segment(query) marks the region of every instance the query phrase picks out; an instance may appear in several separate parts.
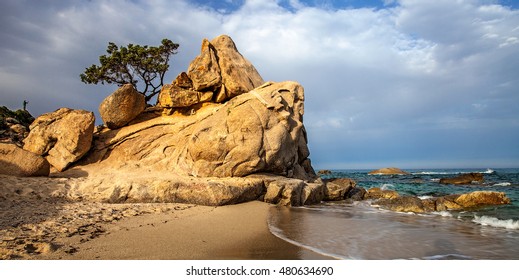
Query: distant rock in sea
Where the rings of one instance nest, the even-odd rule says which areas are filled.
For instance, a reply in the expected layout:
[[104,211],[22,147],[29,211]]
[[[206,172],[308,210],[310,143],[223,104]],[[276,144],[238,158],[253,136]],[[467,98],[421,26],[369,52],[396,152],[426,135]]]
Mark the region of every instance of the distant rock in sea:
[[444,178],[440,179],[439,183],[442,184],[448,184],[465,185],[475,183],[482,183],[484,182],[484,178],[483,174],[479,173],[465,173],[467,174],[462,174],[458,176],[451,178]]
[[369,172],[368,174],[375,175],[406,175],[411,174],[398,168],[392,167],[388,167],[390,168],[383,168]]

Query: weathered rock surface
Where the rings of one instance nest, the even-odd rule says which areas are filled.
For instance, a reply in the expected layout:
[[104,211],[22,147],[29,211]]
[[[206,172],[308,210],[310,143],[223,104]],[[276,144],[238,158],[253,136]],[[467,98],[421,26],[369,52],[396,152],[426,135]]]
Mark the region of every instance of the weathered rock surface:
[[225,35],[214,38],[210,43],[207,39],[203,39],[200,55],[195,58],[190,64],[187,71],[178,75],[171,85],[164,86],[158,97],[157,106],[167,109],[187,107],[206,102],[212,101],[221,103],[241,94],[248,92],[265,83],[253,65],[241,55],[230,37]]
[[468,208],[485,206],[490,205],[497,205],[508,204],[512,201],[502,192],[484,191],[476,191],[469,193],[460,195],[459,197],[455,199],[455,202],[464,208]]
[[132,84],[125,84],[103,100],[99,107],[99,111],[102,119],[108,128],[112,129],[116,129],[124,126],[144,111],[146,104],[144,95],[139,93]]
[[252,174],[262,172],[308,180],[315,174],[309,165],[303,165],[308,158],[300,158],[301,155],[307,156],[309,152],[300,152],[306,145],[306,136],[303,128],[302,117],[304,109],[304,89],[296,82],[283,82],[281,83],[268,83],[245,94],[238,96],[224,104],[215,104],[199,108],[192,116],[178,115],[159,117],[117,130],[105,131],[99,134],[94,146],[85,163],[99,163],[114,168],[120,168],[134,164],[151,169],[174,173],[183,176],[208,177],[242,177]]
[[364,197],[366,199],[378,199],[383,198],[387,199],[398,198],[399,196],[398,192],[397,192],[393,190],[384,190],[380,188],[377,187],[368,189]]
[[17,176],[48,176],[50,171],[50,166],[47,160],[36,154],[25,150],[13,144],[8,144],[0,143],[0,174],[3,174]]
[[53,112],[44,114],[38,117],[30,126],[30,132],[28,136],[24,141],[24,149],[33,153],[44,156],[51,165],[60,171],[65,170],[71,163],[75,162],[88,152],[91,146],[93,134],[95,118],[93,113],[82,110],[74,110],[66,108],[62,108]]
[[462,174],[458,176],[451,178],[444,178],[440,179],[439,183],[442,184],[456,184],[460,185],[476,183],[482,183],[484,182],[484,178],[483,174],[479,173],[465,173],[467,174]]
[[387,198],[379,200],[375,203],[382,207],[389,210],[401,212],[408,212],[421,213],[426,212],[424,205],[421,199],[417,197],[411,196],[402,196],[404,197],[399,197],[387,199]]
[[348,193],[356,186],[356,182],[354,180],[347,178],[339,178],[335,179],[325,180],[324,196],[324,200],[330,201],[334,201],[343,200],[347,197]]
[[406,175],[410,173],[394,167],[389,167],[391,168],[384,168],[376,170],[374,170],[368,173],[368,174],[377,175]]

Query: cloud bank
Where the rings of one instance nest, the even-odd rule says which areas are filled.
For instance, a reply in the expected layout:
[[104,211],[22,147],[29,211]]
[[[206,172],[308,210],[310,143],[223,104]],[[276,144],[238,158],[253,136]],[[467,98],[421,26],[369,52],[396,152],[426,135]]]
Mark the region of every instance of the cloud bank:
[[179,53],[173,57],[166,81],[171,81],[198,54],[201,40],[226,33],[234,39],[241,53],[254,64],[265,80],[296,80],[306,88],[305,123],[307,127],[312,160],[317,168],[372,168],[394,165],[407,168],[418,167],[519,167],[519,54],[519,11],[503,2],[470,0],[456,1],[445,0],[425,1],[363,1],[277,1],[271,0],[223,1],[124,1],[12,1],[0,2],[0,59],[0,104],[19,109],[24,99],[29,101],[29,109],[35,116],[61,107],[82,108],[92,111],[98,116],[97,106],[115,87],[87,85],[80,82],[79,74],[103,54],[109,41],[122,45],[130,43],[158,45],[163,37],[180,44]]

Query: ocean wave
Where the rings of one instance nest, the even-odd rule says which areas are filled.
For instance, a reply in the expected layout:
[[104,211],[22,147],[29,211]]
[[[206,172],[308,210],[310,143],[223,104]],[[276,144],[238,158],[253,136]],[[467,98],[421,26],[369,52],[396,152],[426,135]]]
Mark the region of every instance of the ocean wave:
[[497,183],[491,186],[497,187],[502,186],[509,186],[513,185],[509,182],[503,182],[501,183]]
[[487,226],[497,227],[509,229],[519,229],[519,221],[514,221],[513,219],[505,220],[500,220],[494,217],[484,216],[478,217],[480,216],[475,216],[473,220],[472,221],[478,224],[484,225]]
[[436,171],[423,171],[410,173],[413,175],[447,175],[460,174],[473,173],[490,174],[494,174],[497,172],[496,171],[492,169],[488,169],[484,171]]
[[383,184],[380,188],[382,190],[387,190],[391,189],[395,187],[393,184],[385,183],[387,184]]

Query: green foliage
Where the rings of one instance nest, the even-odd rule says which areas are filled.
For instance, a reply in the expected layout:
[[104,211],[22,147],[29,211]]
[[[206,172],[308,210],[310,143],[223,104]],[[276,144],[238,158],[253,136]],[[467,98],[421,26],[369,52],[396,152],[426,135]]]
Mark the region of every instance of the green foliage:
[[[145,96],[147,102],[154,96],[159,93],[163,85],[164,76],[169,68],[169,59],[172,54],[176,54],[179,45],[168,39],[163,39],[161,45],[157,47],[143,46],[130,44],[124,48],[124,46],[118,47],[114,42],[109,42],[107,49],[108,55],[103,55],[99,57],[100,66],[93,65],[88,68],[80,75],[81,81],[87,84],[97,84],[99,83],[116,84],[120,86],[129,83],[133,84],[135,88]],[[144,86],[141,91],[137,86],[139,81],[144,82]]]

